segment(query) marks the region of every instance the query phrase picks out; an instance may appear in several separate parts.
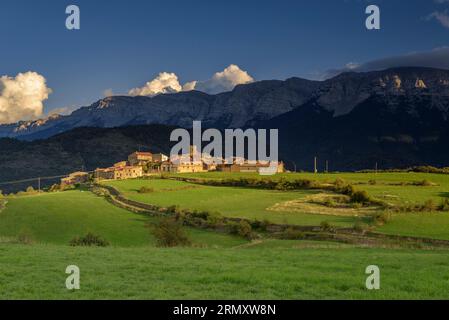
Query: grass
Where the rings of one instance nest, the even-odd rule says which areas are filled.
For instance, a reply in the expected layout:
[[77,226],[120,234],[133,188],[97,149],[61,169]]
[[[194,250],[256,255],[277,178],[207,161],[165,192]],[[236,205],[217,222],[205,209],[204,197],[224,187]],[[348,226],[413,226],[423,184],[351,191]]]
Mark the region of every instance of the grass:
[[[417,173],[410,172],[410,173],[330,173],[327,174],[323,173],[316,174],[310,173],[290,173],[278,174],[270,178],[275,179],[308,179],[331,183],[338,178],[342,179],[352,184],[360,184],[358,187],[369,192],[373,196],[394,204],[422,203],[427,200],[432,199],[438,203],[444,198],[449,198],[449,175],[439,174]],[[237,173],[233,174],[218,172],[210,172],[208,173],[198,173],[177,175],[183,177],[192,177],[208,179],[221,179],[247,177],[248,178],[262,178],[258,174],[248,173]],[[435,186],[423,186],[401,185],[401,183],[410,184],[427,180],[436,184]],[[370,185],[369,181],[376,181],[376,185]]]
[[[0,299],[6,299],[181,299],[449,299],[449,251],[420,251],[352,248],[309,248],[297,249],[286,246],[285,242],[272,241],[269,246],[229,249],[195,249],[191,248],[173,249],[141,248],[76,248],[48,245],[0,245],[0,284]],[[379,265],[381,272],[381,291],[368,291],[365,287],[365,268],[371,264]],[[69,292],[65,287],[65,268],[72,264],[79,266],[81,273],[81,290]]]
[[[77,236],[83,236],[89,232],[99,235],[115,246],[146,246],[155,244],[155,240],[146,226],[148,223],[155,222],[156,218],[136,214],[116,207],[102,198],[96,196],[89,192],[73,191],[59,192],[9,198],[6,208],[0,214],[0,236],[11,237],[24,234],[38,242],[44,243],[68,245],[70,240]],[[246,242],[242,239],[228,235],[190,228],[185,229],[195,245],[200,246],[225,247],[239,245]]]
[[[6,206],[0,213],[0,299],[263,299],[449,299],[449,250],[385,249],[327,242],[262,239],[249,242],[239,237],[191,228],[185,228],[195,247],[165,249],[154,247],[155,240],[145,226],[158,218],[132,213],[114,206],[102,198],[85,191],[66,192],[8,197]],[[352,226],[356,218],[351,216],[335,216],[286,211],[274,212],[266,209],[276,204],[312,196],[320,192],[308,190],[288,192],[239,188],[202,186],[171,180],[129,180],[108,182],[133,200],[164,206],[178,205],[185,208],[220,212],[226,216],[267,219],[273,222],[318,225],[325,220],[339,226]],[[438,204],[449,189],[449,180],[443,175],[394,173],[390,174],[290,174],[282,175],[289,179],[319,179],[331,182],[340,177],[377,197],[394,193],[397,203],[420,203],[431,198]],[[449,213],[396,213],[387,224],[378,227],[377,231],[392,234],[449,239]],[[110,242],[112,246],[104,248],[69,247],[69,240],[89,232],[98,234]],[[73,263],[81,269],[81,291],[68,291],[65,287],[65,268]],[[381,271],[381,291],[368,291],[365,287],[367,265],[378,265]],[[10,240],[21,234],[28,234],[36,241],[30,245],[13,244]],[[397,186],[392,184],[425,180],[433,181],[438,186]],[[194,174],[215,179],[223,176],[218,173]],[[153,188],[150,193],[138,193],[141,187]],[[369,183],[375,175],[376,185]]]
[[[281,191],[226,187],[218,187],[198,185],[177,181],[162,179],[136,179],[134,180],[111,181],[103,182],[115,187],[126,197],[133,200],[165,207],[176,205],[186,209],[204,210],[218,212],[227,217],[236,217],[262,220],[266,219],[271,222],[304,225],[319,225],[323,221],[327,221],[336,226],[353,226],[358,218],[353,216],[344,216],[317,214],[312,214],[304,212],[267,210],[277,204],[305,197],[316,193],[318,191],[305,190],[285,192]],[[138,192],[142,187],[148,187],[154,189],[152,193],[143,194]]]
[[424,237],[428,238],[441,239],[445,240],[449,239],[449,212],[439,213],[408,213],[394,214],[391,220],[386,224],[378,228],[377,231],[383,233],[407,236]]

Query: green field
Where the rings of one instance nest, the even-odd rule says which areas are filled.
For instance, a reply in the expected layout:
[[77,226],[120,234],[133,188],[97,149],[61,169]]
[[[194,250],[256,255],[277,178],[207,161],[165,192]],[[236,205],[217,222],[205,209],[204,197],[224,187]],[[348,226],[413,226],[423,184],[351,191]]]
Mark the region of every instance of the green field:
[[[274,211],[268,209],[276,204],[291,200],[300,199],[320,191],[316,190],[284,191],[262,190],[233,187],[219,187],[199,185],[178,181],[163,179],[109,181],[107,184],[113,186],[130,199],[145,203],[161,206],[177,205],[183,208],[202,210],[215,211],[229,217],[237,217],[262,220],[266,219],[274,223],[284,223],[302,225],[319,225],[323,220],[340,227],[352,227],[358,221],[362,219],[360,216],[312,214],[304,212]],[[354,184],[357,189],[365,190],[374,197],[393,204],[406,205],[410,203],[422,204],[431,198],[438,205],[447,195],[444,190],[449,190],[449,179],[446,175],[413,173],[385,173],[373,174],[346,174],[285,174],[281,176],[287,179],[315,179],[325,182],[333,182],[337,178],[343,179]],[[393,214],[390,223],[376,228],[378,232],[408,236],[415,236],[439,239],[449,239],[449,212],[429,213],[411,212],[403,214]],[[222,179],[231,176],[220,173],[200,173],[180,176],[214,179]],[[426,180],[435,184],[435,186],[415,186],[411,183]],[[146,194],[137,193],[141,187],[148,187],[153,188],[154,192]],[[252,174],[236,174],[235,178],[243,177],[260,178],[260,176]],[[372,185],[367,182],[376,178],[376,185]],[[405,182],[407,185],[398,185]]]
[[[2,269],[0,276],[0,297],[6,299],[40,298],[51,299],[261,299],[449,299],[449,252],[343,248],[303,248],[290,244],[279,244],[275,242],[267,246],[233,249],[191,249],[119,248],[75,248],[48,245],[22,246],[0,245],[0,265]],[[81,273],[81,289],[75,292],[65,289],[65,267],[71,263],[79,266]],[[381,272],[381,290],[371,292],[365,288],[365,268],[371,264],[379,265]]]
[[[161,179],[153,179],[149,180],[129,180],[106,182],[116,188],[127,198],[141,202],[161,206],[177,205],[183,208],[212,211],[218,212],[228,217],[235,217],[262,220],[266,219],[273,223],[307,225],[319,226],[321,222],[327,221],[336,226],[345,226],[352,227],[359,218],[348,216],[337,216],[284,211],[278,212],[267,209],[278,203],[301,198],[318,192],[317,191],[305,190],[285,192],[281,191],[251,189],[247,188],[216,187],[192,184],[185,182]],[[141,187],[148,187],[153,188],[155,192],[144,194],[137,193]]]
[[[427,200],[432,199],[437,202],[444,198],[449,198],[449,176],[442,174],[414,173],[409,173],[327,173],[329,174],[321,173],[317,174],[309,173],[292,173],[278,174],[272,177],[274,179],[285,179],[289,180],[296,179],[306,179],[332,183],[338,178],[349,182],[368,192],[377,198],[396,203],[421,203]],[[238,173],[230,175],[226,173],[218,172],[209,172],[206,173],[182,174],[177,176],[186,177],[210,179],[245,178],[252,178],[261,179],[259,175],[251,173],[242,174]],[[400,185],[400,183],[410,183],[423,181],[427,180],[436,184],[436,186],[425,187],[406,185]],[[376,181],[376,185],[370,185],[368,181]]]
[[[146,226],[148,223],[155,222],[156,218],[140,215],[115,207],[103,199],[89,192],[77,191],[68,191],[66,192],[16,197],[8,199],[7,208],[0,213],[0,236],[13,237],[23,234],[30,237],[36,242],[54,244],[68,245],[71,239],[77,236],[83,236],[89,232],[99,235],[107,240],[114,246],[143,246],[154,245],[155,240]],[[227,235],[197,229],[187,228],[187,231],[195,245],[202,246],[233,246],[245,243],[243,239]]]
[[[156,247],[154,238],[147,226],[161,219],[135,213],[116,207],[103,198],[86,191],[70,191],[6,197],[6,207],[0,210],[0,298],[7,299],[241,299],[449,299],[449,249],[387,249],[370,246],[298,240],[279,240],[264,238],[249,241],[238,236],[187,227],[183,227],[193,243],[192,247],[183,247],[168,249]],[[279,191],[225,187],[214,187],[164,179],[108,181],[126,197],[136,201],[163,206],[177,205],[181,208],[214,211],[230,217],[237,217],[303,225],[318,225],[323,221],[328,221],[337,226],[352,227],[361,217],[267,210],[273,205],[318,194],[321,190]],[[439,175],[395,173],[383,174],[284,174],[285,179],[308,179],[332,182],[339,177],[383,200],[390,199],[399,204],[420,203],[432,198],[436,203],[446,197],[449,186],[447,176]],[[392,234],[439,239],[449,239],[449,212],[395,213],[387,224],[377,227],[376,231]],[[70,247],[69,240],[89,232],[98,234],[110,242],[111,246],[104,248]],[[81,268],[81,290],[73,292],[65,289],[65,268],[73,263]],[[381,270],[381,290],[371,292],[365,288],[365,268],[369,265],[378,265]],[[259,177],[252,175],[225,175],[218,173],[183,175],[214,179],[234,177]],[[22,235],[32,239],[31,244],[17,244],[12,241]],[[428,179],[436,185],[416,186],[411,183]],[[153,188],[153,192],[142,194],[137,191],[143,186]]]

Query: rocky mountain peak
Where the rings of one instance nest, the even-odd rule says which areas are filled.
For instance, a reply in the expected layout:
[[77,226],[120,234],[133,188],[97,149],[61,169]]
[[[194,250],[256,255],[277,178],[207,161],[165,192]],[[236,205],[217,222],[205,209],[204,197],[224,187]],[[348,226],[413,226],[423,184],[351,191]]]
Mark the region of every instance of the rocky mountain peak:
[[368,72],[348,72],[324,81],[314,81],[298,78],[291,78],[284,81],[277,80],[261,81],[235,87],[233,91],[212,95],[197,91],[158,95],[153,97],[139,96],[113,96],[102,99],[89,106],[80,108],[69,115],[7,125],[0,125],[0,137],[21,137],[25,139],[45,138],[78,127],[116,127],[129,125],[162,124],[186,127],[190,127],[193,120],[202,120],[205,127],[226,128],[235,128],[249,126],[260,121],[268,120],[296,109],[312,101],[317,105],[331,112],[335,118],[353,112],[355,107],[373,96],[380,96],[386,105],[395,105],[398,97],[407,97],[407,101],[419,101],[419,97],[431,96],[429,108],[436,107],[441,110],[449,108],[447,101],[449,96],[449,71],[427,68],[394,68],[388,70]]

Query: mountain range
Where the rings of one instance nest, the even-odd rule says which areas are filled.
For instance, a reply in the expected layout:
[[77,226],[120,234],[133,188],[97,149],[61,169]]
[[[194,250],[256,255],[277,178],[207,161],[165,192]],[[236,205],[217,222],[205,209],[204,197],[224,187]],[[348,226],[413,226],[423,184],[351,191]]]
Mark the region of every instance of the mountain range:
[[[13,139],[0,140],[1,150],[8,152],[8,146],[21,150],[31,158],[36,150],[36,144],[54,145],[56,140],[60,146],[69,146],[73,138],[73,132],[83,143],[75,153],[82,156],[75,161],[78,168],[81,164],[89,169],[101,163],[95,161],[90,164],[83,154],[95,158],[94,151],[121,150],[112,138],[118,127],[128,127],[127,132],[132,132],[130,127],[139,126],[140,130],[134,131],[139,137],[127,134],[127,145],[134,147],[140,144],[143,136],[156,145],[168,147],[169,128],[178,127],[190,128],[193,120],[201,120],[204,128],[279,128],[280,156],[290,168],[312,170],[314,156],[318,158],[321,170],[328,159],[330,170],[355,170],[375,167],[375,163],[384,168],[426,164],[440,166],[449,165],[449,70],[409,67],[362,73],[348,72],[324,81],[314,81],[297,78],[256,82],[235,87],[234,91],[211,95],[197,91],[160,95],[153,97],[112,96],[98,101],[90,106],[83,107],[66,116],[52,116],[46,119],[20,122],[15,124],[0,125],[0,137]],[[94,146],[83,137],[83,132],[90,136],[96,130],[87,128],[102,128],[109,133],[104,145]],[[64,156],[66,148],[62,147],[52,151]],[[151,135],[142,132],[149,124],[151,128]],[[119,158],[119,154],[110,156],[109,163]],[[0,158],[0,169],[5,170],[5,164]],[[156,134],[152,125],[156,125],[161,134]],[[55,173],[60,163],[55,160]],[[68,154],[73,158],[73,149]],[[26,167],[25,160],[21,160]]]

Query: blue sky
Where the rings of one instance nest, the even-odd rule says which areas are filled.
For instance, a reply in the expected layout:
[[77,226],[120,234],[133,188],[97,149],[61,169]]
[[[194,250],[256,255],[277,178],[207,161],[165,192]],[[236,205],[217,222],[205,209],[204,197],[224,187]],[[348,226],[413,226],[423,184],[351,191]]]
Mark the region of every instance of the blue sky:
[[[112,89],[114,93],[127,93],[131,88],[140,87],[163,71],[176,73],[181,83],[194,80],[206,80],[231,64],[236,64],[257,80],[270,79],[283,79],[294,76],[316,78],[328,70],[342,67],[348,63],[359,63],[416,52],[424,52],[449,45],[449,26],[429,16],[438,11],[443,17],[449,8],[449,1],[437,0],[386,0],[371,1],[353,0],[263,1],[259,0],[157,1],[130,0],[126,1],[86,0],[59,1],[53,0],[3,0],[0,5],[0,37],[3,41],[0,53],[0,75],[14,76],[21,72],[34,71],[44,76],[53,92],[44,103],[46,112],[55,108],[88,105],[103,97],[104,90]],[[381,31],[368,31],[365,27],[365,9],[368,4],[377,4],[381,10]],[[70,4],[79,5],[81,12],[81,31],[70,31],[65,28],[65,8]]]

